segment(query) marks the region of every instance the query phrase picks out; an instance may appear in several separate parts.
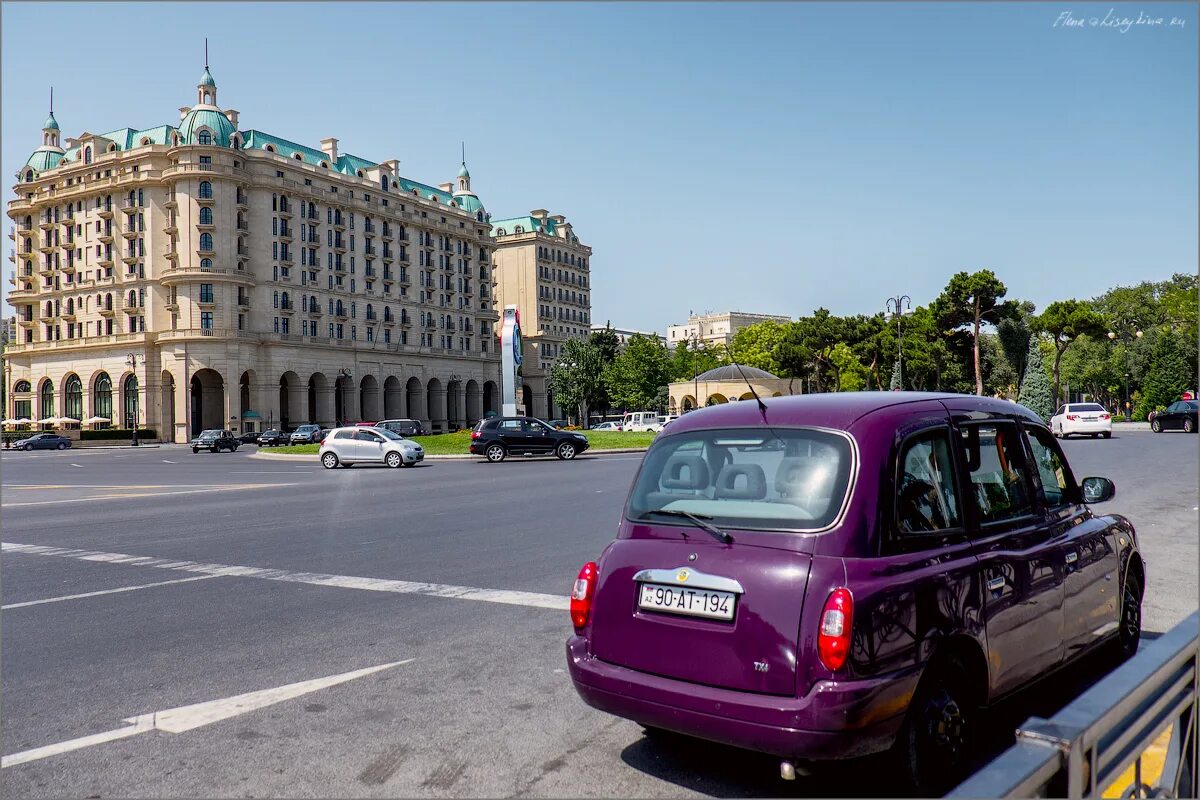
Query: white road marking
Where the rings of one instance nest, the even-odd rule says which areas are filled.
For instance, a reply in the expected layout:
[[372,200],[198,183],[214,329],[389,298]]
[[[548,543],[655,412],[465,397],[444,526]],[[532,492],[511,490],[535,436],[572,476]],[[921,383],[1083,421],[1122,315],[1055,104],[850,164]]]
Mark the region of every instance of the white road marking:
[[569,598],[565,596],[512,590],[503,590],[388,579],[317,573],[295,572],[286,570],[174,560],[144,556],[6,542],[0,544],[0,551],[70,558],[78,560],[125,564],[220,576],[246,577],[283,582],[391,593],[410,594],[561,610],[569,610]]
[[132,493],[122,493],[75,498],[0,504],[0,508],[5,508],[98,501],[105,500],[169,496],[211,492],[236,491],[270,487],[287,487],[295,484],[258,484],[256,485],[220,487],[177,491]]
[[37,605],[46,604],[110,594],[127,592],[149,588],[211,579],[220,576],[212,575],[203,575],[201,576],[128,586],[110,589],[24,602],[16,603],[0,606],[0,610],[7,610]]
[[74,467],[83,468],[83,465],[78,464],[74,463],[69,464]]
[[162,462],[165,463],[171,464],[175,464],[176,462],[164,459],[162,459]]
[[0,761],[0,769],[156,730],[176,734],[214,723],[325,688],[394,667],[410,663],[415,659],[407,659],[331,676],[305,681],[283,686],[136,716],[122,720],[131,724],[125,727],[4,756]]

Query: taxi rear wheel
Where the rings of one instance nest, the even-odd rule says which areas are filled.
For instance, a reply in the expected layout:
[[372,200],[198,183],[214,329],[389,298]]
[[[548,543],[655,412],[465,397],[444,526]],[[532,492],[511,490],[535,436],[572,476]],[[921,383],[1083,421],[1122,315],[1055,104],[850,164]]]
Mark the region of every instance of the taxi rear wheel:
[[960,783],[969,772],[974,755],[974,740],[978,709],[973,701],[967,670],[956,657],[937,659],[928,667],[912,700],[896,746],[903,774],[910,788],[919,796],[931,797],[940,796]]

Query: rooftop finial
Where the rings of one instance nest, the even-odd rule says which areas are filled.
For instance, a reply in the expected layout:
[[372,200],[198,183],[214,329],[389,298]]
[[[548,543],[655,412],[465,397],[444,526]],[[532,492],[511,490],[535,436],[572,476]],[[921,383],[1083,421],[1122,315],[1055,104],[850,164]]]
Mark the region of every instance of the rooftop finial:
[[208,48],[208,41],[206,36],[205,39],[205,67],[206,71],[209,67]]
[[466,140],[462,141],[462,162],[464,166],[465,164],[465,141]]
[[53,114],[53,88],[51,85],[50,90],[50,107],[49,109],[51,114]]

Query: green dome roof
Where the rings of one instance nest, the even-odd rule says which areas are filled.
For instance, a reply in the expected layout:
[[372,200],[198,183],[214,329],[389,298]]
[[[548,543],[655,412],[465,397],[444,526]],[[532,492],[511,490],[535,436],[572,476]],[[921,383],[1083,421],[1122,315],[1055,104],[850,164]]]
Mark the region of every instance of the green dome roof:
[[459,207],[469,212],[474,213],[482,209],[482,203],[476,195],[469,193],[458,193],[453,196],[455,201]]
[[43,130],[60,130],[59,126],[52,112],[51,111],[43,126]]
[[458,177],[462,177],[469,178],[470,174],[464,162],[461,168],[458,173]]
[[213,144],[219,146],[226,147],[230,146],[230,138],[236,129],[227,117],[219,111],[213,109],[200,107],[189,111],[181,121],[178,130],[183,142],[187,144],[196,144],[200,129],[207,128],[213,133]]
[[39,149],[32,154],[26,163],[26,167],[30,167],[39,172],[55,168],[61,161],[64,154],[59,151],[43,149]]
[[215,81],[207,66],[206,66],[198,85],[201,86],[217,87]]

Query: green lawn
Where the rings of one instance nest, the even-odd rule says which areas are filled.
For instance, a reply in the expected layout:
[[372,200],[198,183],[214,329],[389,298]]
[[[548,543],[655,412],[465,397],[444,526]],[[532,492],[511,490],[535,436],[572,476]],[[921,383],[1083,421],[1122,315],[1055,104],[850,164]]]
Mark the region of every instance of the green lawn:
[[[589,440],[592,449],[639,449],[648,447],[654,437],[653,433],[642,433],[607,431],[581,431]],[[470,439],[469,431],[449,434],[417,437],[412,438],[422,445],[427,455],[468,454]],[[261,452],[287,454],[316,454],[320,446],[313,444],[281,447],[271,447],[261,448]]]

